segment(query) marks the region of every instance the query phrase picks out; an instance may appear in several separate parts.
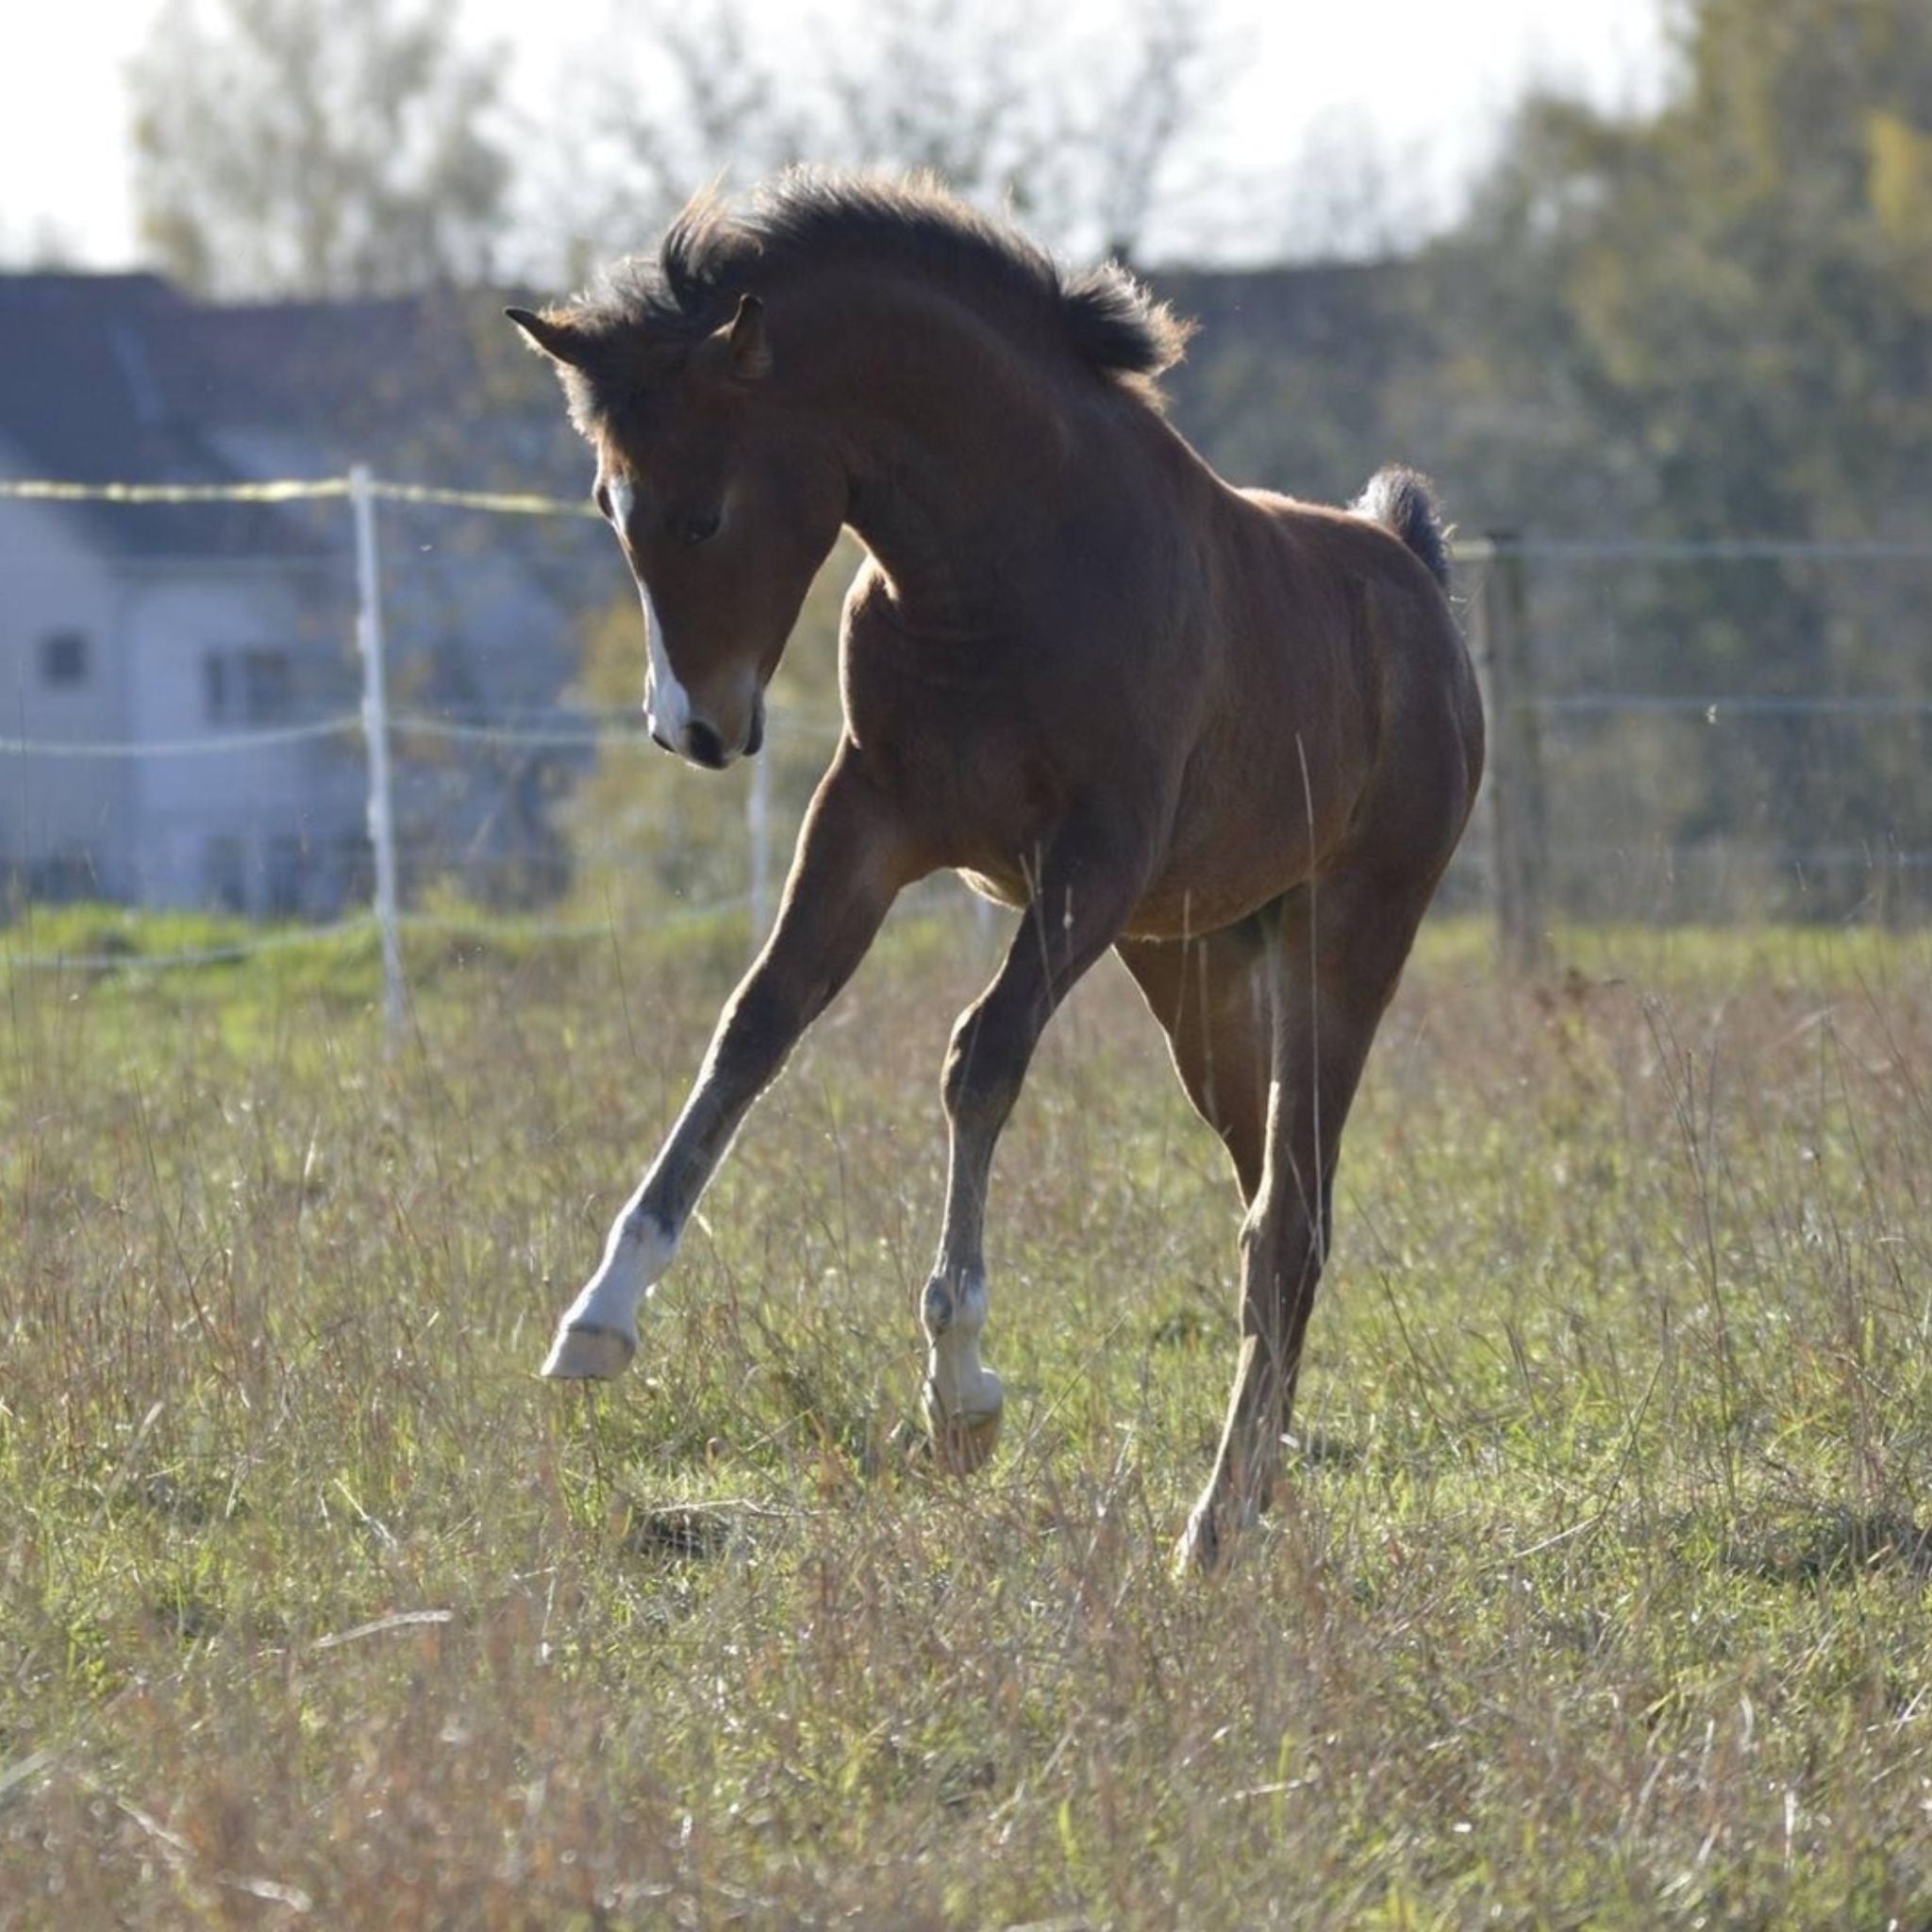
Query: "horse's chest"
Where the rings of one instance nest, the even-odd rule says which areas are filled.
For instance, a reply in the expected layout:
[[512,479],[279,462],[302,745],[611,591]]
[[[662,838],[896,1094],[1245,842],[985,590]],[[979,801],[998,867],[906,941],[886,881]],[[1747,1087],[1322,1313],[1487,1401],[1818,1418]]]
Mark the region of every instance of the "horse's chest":
[[844,696],[849,727],[869,766],[888,787],[899,810],[936,865],[969,867],[1003,880],[1053,824],[1063,779],[1053,758],[1025,726],[1025,704],[1010,690],[970,673],[952,678],[848,663]]

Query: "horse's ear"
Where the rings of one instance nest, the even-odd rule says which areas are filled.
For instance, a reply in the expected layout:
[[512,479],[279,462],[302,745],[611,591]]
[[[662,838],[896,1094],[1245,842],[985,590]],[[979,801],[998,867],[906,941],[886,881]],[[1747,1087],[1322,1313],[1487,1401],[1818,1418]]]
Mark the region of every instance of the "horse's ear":
[[508,319],[517,325],[531,345],[555,362],[574,367],[582,367],[588,344],[581,330],[565,317],[557,314],[541,315],[524,308],[511,307],[504,311]]
[[732,321],[713,332],[707,344],[713,366],[732,380],[748,384],[763,377],[771,372],[772,360],[764,325],[764,305],[758,297],[747,293],[741,296]]

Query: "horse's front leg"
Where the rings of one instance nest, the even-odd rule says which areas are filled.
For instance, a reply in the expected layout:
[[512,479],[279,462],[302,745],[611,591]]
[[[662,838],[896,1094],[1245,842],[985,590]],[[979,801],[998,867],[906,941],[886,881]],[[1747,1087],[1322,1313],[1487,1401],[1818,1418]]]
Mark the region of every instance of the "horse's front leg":
[[1039,1037],[1073,985],[1119,936],[1143,887],[1148,866],[1142,850],[1070,826],[1044,857],[1038,891],[988,991],[958,1020],[943,1074],[942,1095],[949,1131],[949,1169],[942,1231],[933,1274],[924,1290],[920,1315],[929,1347],[923,1407],[938,1460],[954,1472],[970,1473],[989,1459],[999,1432],[1005,1395],[998,1376],[981,1361],[980,1340],[990,1307],[982,1240],[988,1186],[997,1139],[1016,1100]]
[[607,1378],[621,1373],[637,1348],[637,1308],[674,1257],[682,1230],[752,1104],[775,1076],[798,1038],[836,994],[865,954],[896,893],[910,876],[896,816],[849,744],[841,746],[808,813],[776,922],[769,941],[723,1011],[691,1093],[655,1161],[610,1229],[600,1267],[563,1317],[541,1373],[555,1378]]

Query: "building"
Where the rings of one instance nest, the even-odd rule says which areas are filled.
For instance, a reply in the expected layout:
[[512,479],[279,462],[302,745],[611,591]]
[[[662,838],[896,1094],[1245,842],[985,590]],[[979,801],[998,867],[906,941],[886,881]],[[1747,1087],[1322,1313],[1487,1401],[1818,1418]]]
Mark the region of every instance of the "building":
[[[0,903],[8,892],[325,917],[364,890],[369,869],[360,732],[318,728],[356,711],[355,569],[348,508],[339,497],[314,504],[114,505],[0,502]],[[582,497],[589,460],[565,423],[549,371],[525,351],[490,293],[434,290],[404,298],[208,305],[150,275],[0,274],[0,476],[175,484],[342,476],[358,461],[396,481]],[[1391,449],[1380,419],[1389,368],[1415,358],[1413,306],[1397,269],[1347,267],[1161,276],[1160,291],[1205,325],[1194,356],[1170,378],[1176,422],[1233,475],[1332,497],[1350,495]],[[614,601],[633,608],[607,535],[589,520],[491,517],[385,504],[382,591],[392,703],[399,712],[466,724],[548,721],[577,673],[584,616]],[[429,739],[397,734],[395,807],[406,893],[438,882],[490,904],[539,903],[567,883],[568,855],[556,810],[589,757],[548,741]]]
[[[220,752],[188,750],[194,741],[290,726],[344,704],[341,577],[311,522],[282,507],[218,503],[157,506],[0,503],[0,683],[9,753],[0,759],[0,870],[13,888],[42,899],[94,896],[142,904],[289,913],[328,910],[359,867],[359,747],[344,735]],[[161,354],[186,303],[153,276],[0,276],[0,476],[204,484],[242,480],[183,410]]]
[[[0,890],[42,899],[93,897],[146,906],[224,908],[258,915],[327,916],[363,888],[368,861],[350,514],[339,496],[319,503],[0,502]],[[391,477],[467,487],[554,488],[565,479],[550,388],[532,385],[522,414],[482,377],[459,298],[208,307],[150,275],[0,275],[0,478],[193,485],[339,476],[358,460]],[[516,718],[551,708],[574,673],[585,532],[570,527],[505,531],[431,512],[386,511],[383,594],[396,701],[447,718]],[[397,803],[408,874],[449,876],[480,898],[534,897],[560,883],[561,849],[547,822],[558,754],[448,747],[400,767]]]

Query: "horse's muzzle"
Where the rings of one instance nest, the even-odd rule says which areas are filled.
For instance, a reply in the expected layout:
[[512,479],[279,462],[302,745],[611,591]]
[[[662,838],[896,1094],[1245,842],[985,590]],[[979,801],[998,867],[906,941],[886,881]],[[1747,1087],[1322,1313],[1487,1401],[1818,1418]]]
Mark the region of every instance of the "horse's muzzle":
[[691,760],[708,769],[722,770],[729,760],[722,741],[714,728],[702,721],[693,720],[686,726],[684,751]]
[[654,721],[648,722],[649,736],[657,745],[708,770],[723,770],[741,756],[756,756],[763,746],[765,732],[765,708],[761,692],[755,700],[748,734],[741,746],[728,749],[715,727],[700,718],[688,718],[675,740]]

